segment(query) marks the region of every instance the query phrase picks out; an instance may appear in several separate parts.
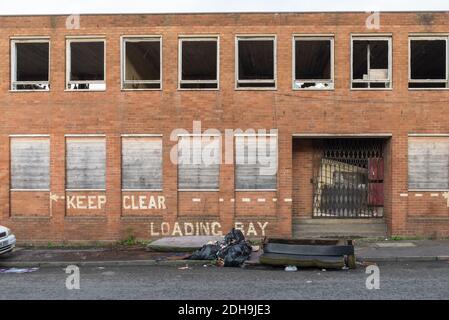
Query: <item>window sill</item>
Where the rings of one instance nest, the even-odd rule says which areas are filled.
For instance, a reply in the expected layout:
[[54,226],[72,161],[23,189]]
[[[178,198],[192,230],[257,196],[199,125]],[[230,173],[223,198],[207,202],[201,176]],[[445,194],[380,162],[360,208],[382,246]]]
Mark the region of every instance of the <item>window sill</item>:
[[47,93],[51,91],[52,90],[29,90],[31,89],[23,90],[17,90],[9,89],[11,90],[7,90],[12,93],[29,92],[27,93],[32,92],[38,92]]
[[409,91],[445,91],[449,90],[449,88],[408,88]]
[[217,189],[178,189],[178,192],[218,192],[221,190]]
[[236,91],[277,91],[278,89],[277,87],[269,88],[258,87],[250,88],[240,88],[236,87],[235,90]]
[[[127,89],[121,88],[121,91],[125,92],[140,91],[160,91],[164,90],[161,88],[157,88],[156,90],[156,88],[150,89],[152,88],[144,89]],[[75,90],[71,90],[69,91],[73,91]]]
[[335,88],[322,88],[324,89],[318,88],[292,88],[293,91],[297,91],[301,92],[302,90],[302,92],[307,91],[335,91]]
[[122,192],[163,192],[163,189],[121,189]]
[[235,192],[277,192],[277,189],[235,189]]
[[178,86],[177,90],[180,91],[220,91],[220,88],[179,88]]
[[408,192],[418,192],[422,193],[429,192],[449,192],[449,190],[447,189],[420,189],[422,190],[418,189],[409,189]]
[[50,189],[10,189],[10,192],[50,192]]
[[93,90],[85,89],[65,89],[64,92],[106,92],[106,89],[91,89]]
[[106,192],[106,189],[65,189],[66,192]]
[[350,88],[351,91],[391,91],[394,89],[392,88]]

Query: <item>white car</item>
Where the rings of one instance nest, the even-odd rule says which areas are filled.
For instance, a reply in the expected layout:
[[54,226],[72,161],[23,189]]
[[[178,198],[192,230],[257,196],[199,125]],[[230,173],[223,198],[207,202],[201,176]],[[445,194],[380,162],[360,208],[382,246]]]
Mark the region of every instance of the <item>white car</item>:
[[14,234],[12,234],[11,230],[8,228],[0,225],[0,255],[11,251],[14,249],[16,243],[16,239]]

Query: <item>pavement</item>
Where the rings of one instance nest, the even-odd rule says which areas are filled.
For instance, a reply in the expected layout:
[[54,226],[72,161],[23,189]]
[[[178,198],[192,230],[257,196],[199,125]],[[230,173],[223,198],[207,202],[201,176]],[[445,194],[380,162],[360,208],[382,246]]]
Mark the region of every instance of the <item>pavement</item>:
[[[363,267],[351,270],[325,271],[318,269],[304,269],[297,272],[285,272],[282,268],[252,269],[193,266],[186,268],[171,266],[125,266],[103,267],[83,266],[79,268],[79,289],[67,289],[66,284],[71,274],[66,273],[65,268],[57,267],[40,268],[34,272],[21,274],[0,274],[0,300],[13,299],[87,299],[92,300],[111,299],[192,300],[201,299],[222,301],[224,305],[229,300],[241,300],[312,299],[340,300],[401,299],[449,299],[449,261],[434,261],[432,262],[409,262],[400,263],[382,262],[378,263],[379,273],[379,289],[369,289],[366,285],[370,276]],[[174,310],[164,310],[168,314]],[[362,311],[359,316],[364,316]]]
[[[145,247],[134,247],[118,246],[120,247],[72,248],[36,248],[22,247],[16,248],[14,252],[0,256],[0,268],[21,267],[62,267],[72,264],[83,266],[170,266],[197,265],[205,265],[205,261],[183,260],[189,254],[185,252],[163,252],[147,251]],[[395,262],[449,261],[449,240],[415,240],[393,241],[361,241],[355,240],[355,251],[357,260],[362,263]]]

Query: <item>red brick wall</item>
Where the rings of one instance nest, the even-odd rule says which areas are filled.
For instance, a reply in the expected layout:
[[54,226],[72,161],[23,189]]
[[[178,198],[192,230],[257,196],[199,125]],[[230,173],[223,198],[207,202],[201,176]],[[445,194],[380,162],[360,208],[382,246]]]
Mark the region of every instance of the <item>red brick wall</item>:
[[[67,30],[65,26],[66,16],[0,17],[0,110],[2,117],[0,132],[0,223],[13,228],[20,241],[116,240],[125,237],[129,229],[140,238],[151,237],[151,223],[155,227],[168,224],[173,229],[176,222],[219,221],[224,233],[237,221],[246,203],[235,203],[242,197],[235,194],[233,165],[222,165],[220,171],[220,191],[212,195],[219,200],[210,202],[210,209],[217,217],[201,219],[201,210],[177,190],[176,166],[169,162],[170,147],[175,143],[169,140],[171,131],[176,128],[191,129],[193,120],[201,120],[203,129],[250,128],[279,129],[279,162],[277,202],[258,210],[254,207],[243,213],[247,230],[250,223],[269,222],[268,233],[280,236],[291,236],[291,215],[309,211],[306,181],[303,195],[294,184],[293,166],[295,166],[292,137],[293,133],[391,133],[391,182],[386,183],[386,200],[391,214],[388,218],[391,234],[449,235],[449,219],[444,202],[425,196],[418,200],[399,196],[407,191],[407,133],[449,133],[447,109],[449,91],[411,91],[407,89],[408,69],[408,36],[410,32],[417,33],[447,32],[448,13],[381,13],[380,30],[368,30],[364,24],[368,14],[360,13],[154,15],[121,15],[81,16],[79,30]],[[40,199],[32,200],[34,209],[26,209],[9,191],[9,134],[49,134],[51,141],[51,194],[65,196],[65,134],[100,133],[106,135],[107,153],[106,205],[103,214],[66,215],[65,201],[52,201],[51,216],[35,216],[35,209],[43,205]],[[120,136],[127,133],[152,133],[163,134],[164,157],[163,188],[167,209],[160,213],[150,212],[128,217],[123,214],[120,169]],[[392,33],[393,57],[393,89],[385,91],[350,91],[350,33]],[[335,91],[292,91],[292,34],[335,34]],[[124,92],[120,90],[120,35],[163,35],[163,91]],[[234,56],[235,34],[277,34],[277,90],[263,91],[235,91]],[[177,91],[178,36],[187,34],[216,34],[220,36],[220,91]],[[107,88],[105,92],[65,92],[65,37],[71,35],[106,35],[106,76]],[[10,36],[49,35],[51,43],[51,90],[47,92],[10,92]],[[28,214],[18,218],[15,213]]]

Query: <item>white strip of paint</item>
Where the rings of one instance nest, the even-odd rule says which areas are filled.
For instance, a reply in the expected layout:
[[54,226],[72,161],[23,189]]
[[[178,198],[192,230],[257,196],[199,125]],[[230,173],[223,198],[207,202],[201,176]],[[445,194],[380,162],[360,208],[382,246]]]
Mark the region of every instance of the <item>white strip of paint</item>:
[[242,202],[249,202],[252,200],[249,198],[242,198]]
[[424,195],[422,194],[415,194],[415,197],[422,197]]
[[201,199],[199,198],[192,198],[192,201],[195,202],[201,202]]
[[223,198],[219,198],[219,202],[224,202],[224,199]]
[[258,198],[257,201],[260,202],[266,202],[266,199],[264,198]]
[[284,201],[287,202],[292,202],[292,199],[290,198],[285,198]]
[[233,198],[230,199],[231,202],[235,202],[235,199]]
[[273,198],[273,202],[277,202],[277,198]]
[[401,192],[400,197],[408,197],[408,194],[406,193],[402,193]]
[[431,193],[431,195],[429,196],[433,197],[437,197],[440,195],[437,193]]

